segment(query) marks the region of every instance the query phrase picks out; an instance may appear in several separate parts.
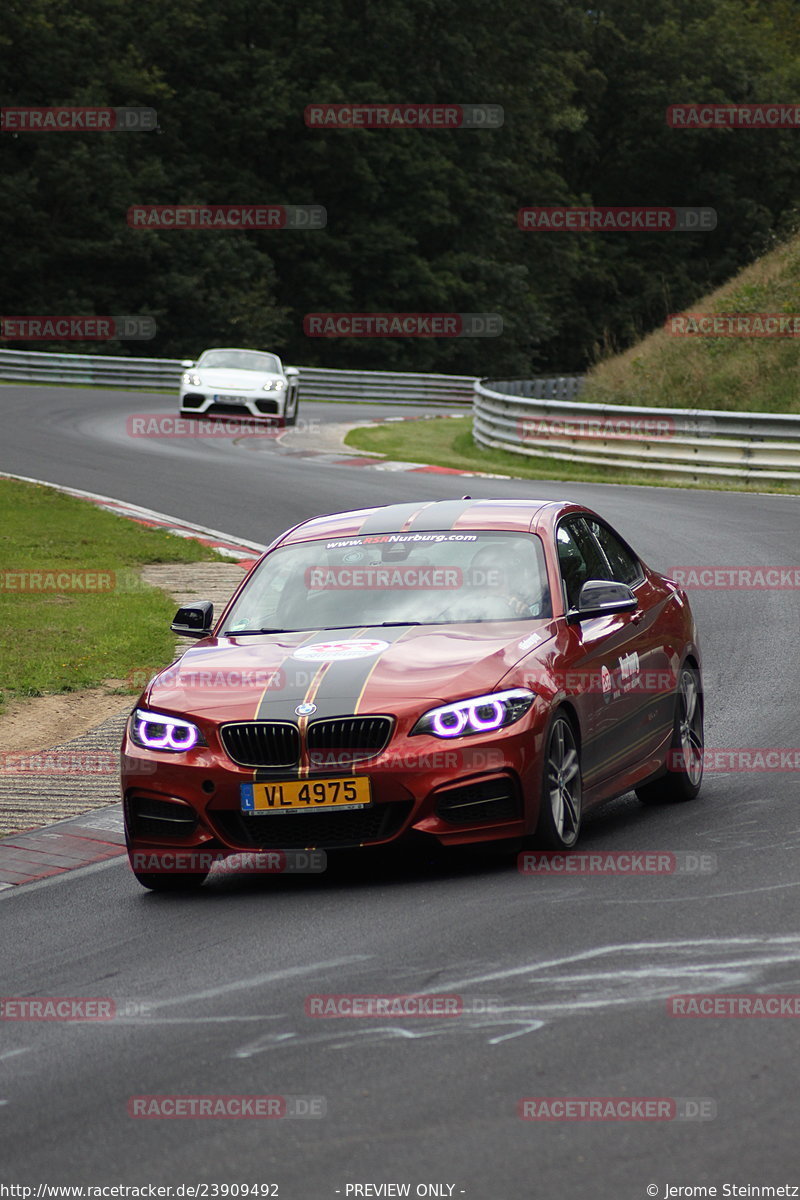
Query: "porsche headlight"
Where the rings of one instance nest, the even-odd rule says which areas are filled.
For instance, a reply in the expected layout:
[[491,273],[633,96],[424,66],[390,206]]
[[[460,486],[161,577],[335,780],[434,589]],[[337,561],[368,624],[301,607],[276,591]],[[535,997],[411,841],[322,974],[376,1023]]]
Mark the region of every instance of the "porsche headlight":
[[149,750],[158,750],[177,753],[187,751],[200,744],[205,744],[205,739],[196,725],[181,719],[142,709],[136,709],[132,716],[130,728],[131,739],[136,745]]
[[188,373],[183,375],[183,384],[195,387],[201,386],[202,380],[198,374],[194,373]]
[[533,693],[524,687],[470,698],[430,710],[421,717],[411,731],[411,735],[426,733],[439,738],[450,738],[493,731],[503,728],[517,721],[528,711],[535,697]]
[[264,384],[262,390],[267,391],[275,390],[277,391],[284,390],[287,385],[285,381],[281,380],[272,380]]

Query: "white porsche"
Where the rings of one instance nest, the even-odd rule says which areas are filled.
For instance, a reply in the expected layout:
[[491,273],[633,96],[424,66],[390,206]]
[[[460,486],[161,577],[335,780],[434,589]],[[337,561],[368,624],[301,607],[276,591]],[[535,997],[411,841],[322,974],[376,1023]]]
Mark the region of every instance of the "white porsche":
[[256,417],[278,417],[288,426],[297,424],[299,373],[297,368],[283,366],[279,357],[271,353],[235,348],[215,348],[204,351],[196,362],[185,360],[181,363],[185,370],[181,378],[179,409],[181,415],[250,415]]

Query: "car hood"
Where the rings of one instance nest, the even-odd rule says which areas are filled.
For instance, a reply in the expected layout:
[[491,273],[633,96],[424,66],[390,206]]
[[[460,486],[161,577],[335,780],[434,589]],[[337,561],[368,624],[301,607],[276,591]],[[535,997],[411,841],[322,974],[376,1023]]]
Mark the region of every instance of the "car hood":
[[492,691],[515,664],[527,656],[535,661],[556,631],[552,622],[501,622],[481,626],[383,627],[204,639],[151,681],[144,701],[151,707],[221,722],[262,717],[294,719],[297,706],[313,702],[315,719],[355,713],[394,712],[422,701],[440,703]]
[[194,373],[199,375],[205,385],[211,387],[225,389],[236,389],[243,391],[260,389],[267,381],[284,380],[284,376],[280,373],[255,371],[225,368],[198,368]]

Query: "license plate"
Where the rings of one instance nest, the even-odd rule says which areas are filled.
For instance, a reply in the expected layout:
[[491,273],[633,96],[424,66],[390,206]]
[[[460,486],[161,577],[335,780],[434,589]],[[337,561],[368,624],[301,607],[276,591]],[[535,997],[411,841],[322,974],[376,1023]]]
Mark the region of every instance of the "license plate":
[[246,397],[227,395],[215,395],[213,398],[215,402],[239,405],[244,405],[248,402]]
[[294,811],[310,812],[325,809],[348,809],[363,808],[371,805],[371,790],[369,777],[349,777],[344,779],[304,780],[248,784],[241,785],[241,809],[243,813],[260,814]]

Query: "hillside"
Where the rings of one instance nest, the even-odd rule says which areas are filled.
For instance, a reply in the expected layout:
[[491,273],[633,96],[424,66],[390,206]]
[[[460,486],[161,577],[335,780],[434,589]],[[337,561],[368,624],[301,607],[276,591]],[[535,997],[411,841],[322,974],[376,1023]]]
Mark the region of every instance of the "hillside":
[[[649,406],[787,412],[800,412],[800,336],[702,337],[675,336],[661,327],[630,349],[597,365],[589,374],[582,398],[588,401]],[[797,314],[800,330],[800,235],[795,236],[746,268],[686,311],[695,314],[728,313],[744,314]]]

